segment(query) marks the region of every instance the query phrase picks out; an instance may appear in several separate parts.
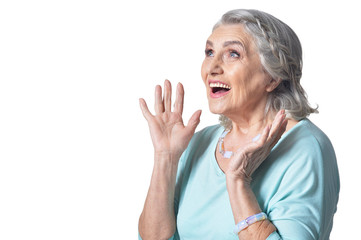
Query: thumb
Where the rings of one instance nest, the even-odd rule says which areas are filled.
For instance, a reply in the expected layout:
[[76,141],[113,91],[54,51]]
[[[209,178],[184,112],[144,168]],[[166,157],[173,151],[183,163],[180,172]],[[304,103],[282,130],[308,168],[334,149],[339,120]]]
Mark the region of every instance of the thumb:
[[189,131],[193,133],[194,133],[196,128],[198,125],[200,121],[200,117],[202,112],[202,110],[199,110],[197,111],[193,114],[189,120],[187,125],[186,128]]

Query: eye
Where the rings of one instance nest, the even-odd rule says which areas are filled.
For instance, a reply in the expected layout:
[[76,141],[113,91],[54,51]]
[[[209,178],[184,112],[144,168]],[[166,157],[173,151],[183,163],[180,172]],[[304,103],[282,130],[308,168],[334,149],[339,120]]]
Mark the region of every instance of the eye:
[[230,57],[235,58],[239,58],[240,56],[240,55],[237,51],[231,50],[229,53]]
[[206,49],[205,52],[206,57],[213,57],[214,55],[213,54],[213,50],[211,49]]

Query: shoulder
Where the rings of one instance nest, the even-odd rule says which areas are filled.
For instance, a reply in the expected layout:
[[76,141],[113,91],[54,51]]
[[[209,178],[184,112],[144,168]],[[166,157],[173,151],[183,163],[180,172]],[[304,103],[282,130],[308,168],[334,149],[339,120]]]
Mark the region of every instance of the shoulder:
[[304,119],[286,133],[285,133],[277,144],[273,149],[263,167],[278,173],[278,175],[291,179],[299,178],[300,179],[313,179],[313,181],[326,183],[326,179],[333,181],[335,185],[338,185],[338,169],[336,157],[333,147],[330,140],[324,132],[308,119]]
[[186,162],[190,161],[190,159],[192,159],[210,151],[212,151],[212,147],[224,130],[224,128],[220,125],[219,124],[215,125],[209,126],[195,133],[189,143],[181,158],[181,162],[184,164]]
[[218,135],[224,131],[224,129],[221,125],[217,124],[215,125],[214,125],[206,127],[199,131],[195,133],[191,141],[197,141],[207,139],[212,139],[220,136]]
[[[329,227],[332,226],[332,218],[336,208],[340,186],[336,157],[331,142],[325,133],[318,127],[308,119],[304,119],[286,133],[285,133],[272,151],[268,162],[266,160],[264,167],[257,177],[259,181],[256,186],[259,191],[263,193],[264,198],[270,212],[270,217],[281,235],[292,234],[297,230],[299,235],[303,232],[308,235],[310,233],[318,239],[324,239],[324,237],[316,237],[329,235]],[[287,211],[289,221],[284,219],[285,209],[293,209],[293,211]],[[266,183],[267,187],[262,186],[262,183]]]
[[320,157],[325,156],[331,156],[335,158],[334,150],[331,142],[325,133],[318,127],[308,119],[303,119],[289,131],[283,135],[279,142],[275,147],[274,150],[279,151],[284,151],[291,152],[297,154],[298,158],[302,156],[308,156],[313,155],[314,157],[318,156]]
[[195,173],[203,170],[205,170],[199,167],[201,162],[205,163],[209,163],[211,161],[208,161],[214,152],[219,137],[225,129],[219,125],[212,125],[214,126],[209,126],[195,133],[192,138],[186,149],[183,153],[179,162],[178,169],[177,179],[177,183],[178,189],[182,186],[183,180],[188,178],[191,172]]
[[303,133],[303,134],[299,136],[303,138],[300,139],[306,139],[306,138],[314,143],[317,143],[317,146],[321,148],[323,148],[329,145],[332,145],[327,135],[318,127],[312,122],[308,119],[304,119],[298,131],[299,132]]
[[218,139],[220,135],[224,130],[224,128],[220,125],[219,124],[215,125],[209,126],[195,133],[187,147],[186,152],[185,150],[186,155],[194,154],[195,152],[200,150],[205,151],[213,142],[218,141]]

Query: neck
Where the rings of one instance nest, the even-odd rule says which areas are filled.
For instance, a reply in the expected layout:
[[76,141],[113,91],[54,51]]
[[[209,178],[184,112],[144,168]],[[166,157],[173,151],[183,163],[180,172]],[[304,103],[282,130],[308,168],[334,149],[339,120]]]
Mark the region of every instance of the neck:
[[242,138],[253,138],[257,135],[260,134],[267,125],[272,123],[272,119],[273,119],[275,114],[274,113],[270,113],[265,116],[264,111],[256,111],[246,114],[242,114],[242,116],[232,117],[230,119],[232,122],[232,130],[229,135],[230,135],[231,139]]

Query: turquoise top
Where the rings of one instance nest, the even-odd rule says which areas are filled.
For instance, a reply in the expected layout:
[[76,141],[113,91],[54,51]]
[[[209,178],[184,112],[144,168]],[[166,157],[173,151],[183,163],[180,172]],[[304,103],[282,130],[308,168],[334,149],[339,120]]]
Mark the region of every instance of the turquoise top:
[[[333,218],[337,206],[340,185],[336,157],[331,143],[326,135],[308,119],[304,119],[283,135],[268,157],[261,165],[252,176],[252,188],[260,206],[277,229],[266,240],[285,239],[328,239],[332,228]],[[175,210],[177,222],[177,231],[171,239],[188,239],[192,240],[207,239],[237,240],[238,236],[232,232],[235,225],[226,184],[225,174],[220,168],[215,157],[216,144],[224,129],[221,125],[215,125],[204,129],[194,135],[186,150],[180,160],[178,170],[175,195]]]

